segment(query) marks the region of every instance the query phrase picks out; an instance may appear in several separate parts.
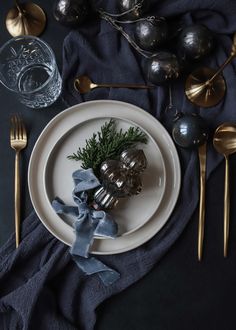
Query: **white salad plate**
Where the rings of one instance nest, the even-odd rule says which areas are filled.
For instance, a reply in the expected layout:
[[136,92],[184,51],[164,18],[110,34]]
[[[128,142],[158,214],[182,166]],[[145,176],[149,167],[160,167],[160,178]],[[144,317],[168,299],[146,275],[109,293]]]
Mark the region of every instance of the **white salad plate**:
[[[138,147],[142,148],[147,159],[148,167],[141,176],[143,185],[142,191],[139,195],[119,200],[118,206],[109,212],[118,225],[119,231],[118,235],[127,235],[138,229],[142,226],[154,215],[158,208],[164,195],[166,179],[165,167],[162,155],[158,146],[152,137],[141,128],[147,136],[148,140],[148,144],[140,144]],[[63,200],[68,205],[74,205],[72,197],[72,191],[74,187],[72,177],[72,173],[82,167],[80,162],[68,160],[67,156],[77,151],[79,147],[84,148],[87,140],[95,133],[99,131],[104,124],[109,121],[111,117],[107,118],[101,118],[99,117],[81,122],[70,129],[58,140],[52,148],[47,159],[44,174],[44,181],[45,193],[48,198],[49,207],[56,196]],[[116,117],[112,117],[115,121],[117,130],[127,131],[130,126],[137,127],[137,125],[133,122]],[[64,215],[62,219],[72,226],[74,219]],[[143,207],[145,202],[145,210]]]
[[29,165],[28,178],[29,190],[33,206],[38,216],[47,229],[56,237],[67,245],[71,245],[75,238],[71,220],[67,218],[61,218],[54,211],[50,202],[58,195],[67,205],[73,205],[72,194],[73,186],[72,173],[80,167],[80,162],[68,160],[67,156],[77,151],[78,147],[83,147],[86,140],[94,133],[100,130],[102,124],[112,118],[116,120],[118,128],[127,129],[131,126],[139,126],[148,136],[148,144],[139,146],[144,150],[149,165],[143,175],[143,189],[140,195],[129,198],[120,202],[117,207],[112,213],[119,226],[121,235],[115,239],[95,239],[92,248],[92,254],[112,254],[124,252],[135,248],[152,238],[166,223],[176,203],[179,192],[181,179],[179,158],[175,147],[171,138],[163,126],[152,116],[145,111],[133,105],[123,102],[107,100],[100,100],[83,103],[72,107],[62,112],[52,119],[42,132],[33,149]]

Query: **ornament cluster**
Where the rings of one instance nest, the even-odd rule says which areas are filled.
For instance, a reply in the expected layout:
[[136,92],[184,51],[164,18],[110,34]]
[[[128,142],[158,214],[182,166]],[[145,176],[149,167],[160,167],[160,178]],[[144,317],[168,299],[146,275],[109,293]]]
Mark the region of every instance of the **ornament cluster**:
[[132,195],[136,195],[140,193],[142,189],[141,175],[147,166],[147,160],[143,151],[144,150],[132,148],[123,151],[120,156],[120,160],[108,160],[104,161],[101,165],[100,172],[100,177],[102,181],[102,185],[96,191],[94,195],[94,200],[96,204],[99,208],[105,209],[109,209],[115,206],[118,202],[120,198],[128,197]]
[[[151,13],[150,2],[147,0],[118,0],[119,13],[108,13],[98,8],[92,8],[89,4],[89,0],[56,0],[54,6],[54,16],[59,22],[73,27],[77,27],[87,21],[90,16],[94,17],[93,13],[97,14],[108,22],[121,33],[134,48],[147,59],[144,68],[147,78],[150,82],[156,85],[162,85],[170,81],[177,79],[186,68],[194,61],[198,61],[210,54],[214,47],[215,43],[213,34],[207,27],[197,24],[190,26],[182,26],[179,24],[175,27],[173,22],[169,21],[163,17],[148,15]],[[132,36],[125,31],[126,24],[132,24],[133,32]]]

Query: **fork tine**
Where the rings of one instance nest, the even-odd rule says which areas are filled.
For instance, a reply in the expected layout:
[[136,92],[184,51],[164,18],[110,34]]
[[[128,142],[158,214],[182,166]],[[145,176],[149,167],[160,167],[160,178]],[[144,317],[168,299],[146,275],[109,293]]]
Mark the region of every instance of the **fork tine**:
[[22,137],[25,141],[27,139],[27,135],[25,126],[23,120],[21,119],[22,133]]
[[10,140],[14,140],[15,138],[15,127],[14,120],[14,116],[11,117],[11,121],[10,136]]
[[23,124],[21,117],[18,115],[17,118],[18,118],[19,132],[19,138],[22,139],[23,139],[23,126],[22,128]]
[[16,135],[18,140],[21,139],[20,130],[20,123],[19,116],[17,115],[15,115],[15,119],[16,129]]
[[17,124],[16,115],[13,115],[12,120],[13,124],[14,138],[14,139],[18,139],[18,131]]

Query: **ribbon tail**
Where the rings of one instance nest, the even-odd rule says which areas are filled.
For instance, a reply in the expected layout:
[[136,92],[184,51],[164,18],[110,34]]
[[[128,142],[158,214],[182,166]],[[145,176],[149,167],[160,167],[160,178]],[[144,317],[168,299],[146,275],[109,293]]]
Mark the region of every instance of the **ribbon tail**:
[[93,257],[87,258],[85,258],[78,256],[73,255],[73,258],[79,268],[87,275],[98,274],[98,275],[106,287],[112,284],[120,278],[120,274],[116,271],[110,268],[104,264],[99,260]]
[[84,218],[80,221],[75,221],[74,227],[75,229],[76,238],[71,248],[71,254],[74,255],[79,255],[79,256],[87,258],[89,253],[89,249],[92,243],[93,243],[94,229],[92,225],[91,220],[87,215],[88,214],[84,214]]

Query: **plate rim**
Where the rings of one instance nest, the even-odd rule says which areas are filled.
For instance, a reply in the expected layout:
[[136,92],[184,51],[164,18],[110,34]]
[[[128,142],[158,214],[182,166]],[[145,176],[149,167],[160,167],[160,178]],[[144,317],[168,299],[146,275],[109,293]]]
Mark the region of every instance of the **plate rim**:
[[[50,120],[40,134],[32,150],[28,170],[28,184],[31,201],[36,213],[43,224],[51,234],[67,245],[71,246],[71,242],[68,242],[57,235],[53,230],[48,223],[46,223],[42,220],[40,215],[36,207],[35,208],[35,203],[32,197],[30,178],[32,174],[33,160],[35,156],[35,151],[37,147],[40,142],[42,135],[47,134],[49,127],[57,122],[59,117],[64,117],[68,112],[72,111],[76,111],[76,109],[81,108],[92,105],[94,106],[97,104],[109,104],[120,105],[124,107],[128,107],[134,111],[137,111],[145,117],[152,121],[155,121],[155,125],[161,129],[172,148],[171,153],[168,157],[171,162],[170,166],[172,167],[172,171],[175,170],[175,173],[173,173],[173,177],[176,181],[174,185],[175,193],[176,194],[171,197],[175,199],[171,201],[171,205],[168,206],[168,210],[165,215],[165,220],[163,224],[156,230],[155,230],[150,234],[143,235],[144,237],[140,243],[136,243],[130,246],[122,248],[119,248],[114,251],[97,251],[92,249],[91,253],[101,255],[105,255],[121,253],[131,250],[143,244],[154,236],[158,232],[161,230],[168,220],[175,207],[178,198],[181,185],[181,172],[180,163],[177,151],[173,141],[164,126],[153,116],[149,113],[143,109],[139,107],[129,103],[120,101],[112,100],[94,100],[80,103],[70,107],[57,114],[57,115]],[[138,230],[131,234],[126,236],[127,237],[135,235],[136,232],[142,231],[142,229],[145,225]],[[150,219],[152,223],[156,220]],[[134,119],[137,126],[139,125]],[[164,155],[164,162],[166,162]],[[151,136],[153,135],[149,133]],[[152,217],[156,217],[155,215]],[[153,224],[150,225],[154,226]]]

